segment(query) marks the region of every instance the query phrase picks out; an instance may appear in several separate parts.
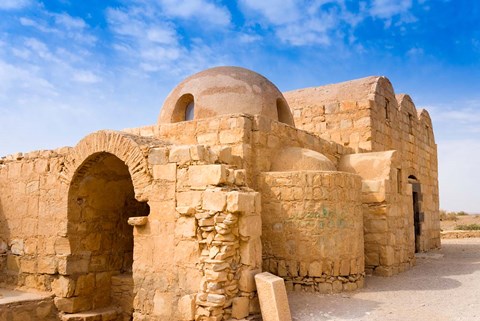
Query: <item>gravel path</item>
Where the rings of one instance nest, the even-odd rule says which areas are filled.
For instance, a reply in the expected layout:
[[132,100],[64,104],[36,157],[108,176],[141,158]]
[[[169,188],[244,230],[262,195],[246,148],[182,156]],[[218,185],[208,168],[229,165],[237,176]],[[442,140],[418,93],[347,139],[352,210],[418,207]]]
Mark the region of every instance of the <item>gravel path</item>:
[[442,249],[423,254],[417,255],[417,265],[408,271],[389,278],[371,276],[366,278],[366,285],[364,289],[351,293],[325,295],[293,292],[289,294],[289,298],[293,321],[334,320],[419,320],[423,321],[472,320],[480,320],[480,237],[470,239],[456,239],[442,240]]

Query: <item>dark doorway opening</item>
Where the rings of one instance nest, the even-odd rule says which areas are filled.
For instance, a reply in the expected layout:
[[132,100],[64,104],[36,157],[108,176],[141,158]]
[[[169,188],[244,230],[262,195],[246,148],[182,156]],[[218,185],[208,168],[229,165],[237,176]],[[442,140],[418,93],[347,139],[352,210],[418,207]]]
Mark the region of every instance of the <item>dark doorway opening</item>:
[[409,182],[412,186],[412,201],[414,221],[414,231],[415,249],[415,253],[420,252],[421,250],[421,245],[420,241],[421,235],[421,224],[423,221],[423,214],[421,211],[421,197],[422,199],[421,190],[421,186],[419,182],[414,175],[410,175],[408,178]]
[[[103,308],[112,305],[121,307],[123,311],[123,320],[131,320],[133,309],[133,280],[132,271],[134,244],[133,227],[127,223],[129,216],[147,216],[149,212],[149,207],[147,203],[138,202],[135,198],[133,182],[127,165],[113,154],[103,152],[92,155],[81,165],[72,181],[69,192],[68,219],[68,230],[72,253],[73,263],[78,262],[72,268],[71,278],[75,280],[76,284],[75,295],[82,298],[87,302],[83,310]],[[88,281],[89,286],[79,286]]]

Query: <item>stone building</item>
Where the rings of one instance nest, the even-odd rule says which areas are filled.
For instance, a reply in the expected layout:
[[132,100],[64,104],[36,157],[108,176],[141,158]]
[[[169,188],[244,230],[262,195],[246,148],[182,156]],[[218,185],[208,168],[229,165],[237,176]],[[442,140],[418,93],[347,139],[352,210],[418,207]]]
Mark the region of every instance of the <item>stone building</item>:
[[354,290],[363,286],[365,273],[388,276],[404,271],[414,264],[414,253],[438,247],[440,243],[436,147],[430,118],[426,110],[417,111],[409,95],[397,95],[386,77],[370,77],[343,83],[282,93],[267,79],[251,71],[235,67],[216,67],[184,79],[166,98],[156,125],[119,131],[102,130],[86,136],[74,147],[6,156],[0,159],[0,285],[5,289],[20,289],[45,293],[39,299],[21,303],[0,299],[0,320],[54,320],[212,320],[242,319],[260,312],[253,275],[263,270],[284,277],[287,289],[327,293]]

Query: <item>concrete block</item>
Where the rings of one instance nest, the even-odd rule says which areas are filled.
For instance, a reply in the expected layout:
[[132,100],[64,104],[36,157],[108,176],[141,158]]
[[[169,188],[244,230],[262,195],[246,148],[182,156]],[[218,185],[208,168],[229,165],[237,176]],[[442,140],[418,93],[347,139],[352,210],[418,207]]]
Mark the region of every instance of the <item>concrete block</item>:
[[264,321],[292,321],[285,284],[283,279],[267,272],[256,274],[255,277],[255,281],[257,288],[257,292],[259,297],[262,317]]

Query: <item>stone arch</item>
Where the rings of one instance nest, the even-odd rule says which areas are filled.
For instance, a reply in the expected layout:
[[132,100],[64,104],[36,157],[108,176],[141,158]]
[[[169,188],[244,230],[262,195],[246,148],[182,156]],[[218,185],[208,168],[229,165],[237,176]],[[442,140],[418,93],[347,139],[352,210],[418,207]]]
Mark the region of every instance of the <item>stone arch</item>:
[[148,188],[151,184],[152,178],[151,174],[148,168],[146,153],[138,140],[143,138],[117,131],[102,130],[91,134],[82,139],[71,151],[65,161],[65,166],[61,178],[69,186],[76,176],[84,175],[90,166],[96,163],[95,159],[92,155],[104,153],[108,153],[117,157],[126,164],[131,177],[135,193],[135,198],[139,201],[148,201]]
[[[147,202],[139,202],[136,198],[131,173],[126,163],[112,153],[101,151],[89,156],[78,168],[69,186],[68,197],[68,218],[67,236],[70,246],[70,254],[65,266],[65,277],[75,286],[74,299],[67,298],[74,305],[72,309],[61,311],[68,312],[77,312],[106,307],[110,305],[121,306],[126,320],[131,317],[133,309],[133,266],[134,238],[133,227],[128,223],[129,217],[148,216],[150,209]],[[81,301],[81,305],[75,307],[74,300]]]

